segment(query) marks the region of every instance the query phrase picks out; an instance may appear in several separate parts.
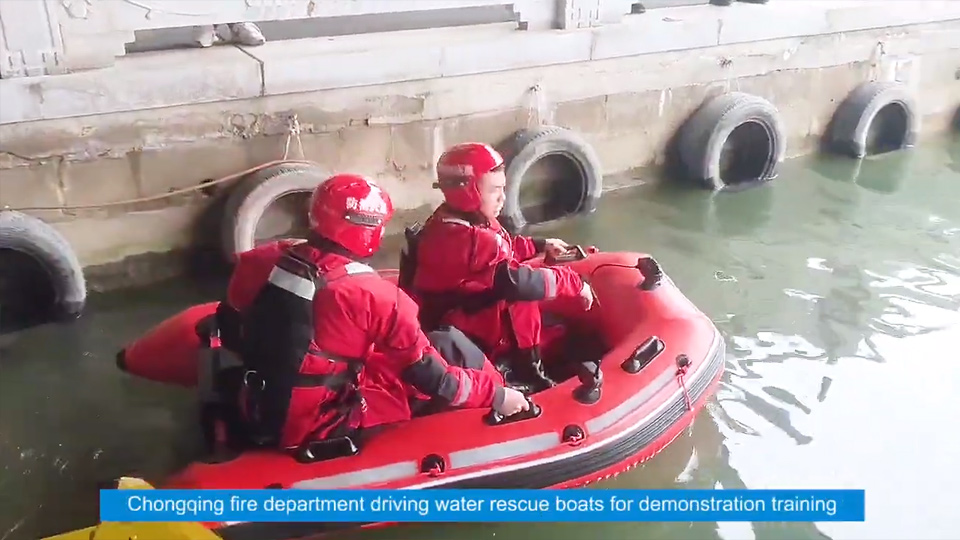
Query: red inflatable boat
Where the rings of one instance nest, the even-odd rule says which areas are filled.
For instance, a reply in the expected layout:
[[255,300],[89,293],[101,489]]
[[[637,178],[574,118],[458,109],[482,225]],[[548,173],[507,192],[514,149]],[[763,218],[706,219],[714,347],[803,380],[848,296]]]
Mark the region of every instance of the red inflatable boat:
[[[234,457],[193,463],[170,479],[162,488],[223,489],[302,488],[306,489],[555,488],[580,486],[624,472],[658,453],[687,427],[714,390],[724,368],[725,344],[713,322],[685,297],[651,257],[637,253],[586,253],[577,247],[579,255],[565,261],[538,261],[534,264],[569,264],[590,281],[598,300],[593,309],[585,313],[574,300],[557,300],[544,305],[545,317],[558,320],[554,339],[544,347],[544,358],[551,374],[565,381],[531,397],[531,412],[504,419],[488,410],[452,410],[421,416],[372,436],[359,450],[349,439],[315,454],[313,463],[273,451],[251,450]],[[187,386],[197,385],[197,360],[200,341],[193,328],[216,309],[215,302],[191,308],[167,320],[120,353],[118,363],[122,369],[144,378]],[[315,523],[208,523],[226,539],[280,540],[311,537],[342,528],[371,524]],[[383,274],[395,279],[395,270]]]

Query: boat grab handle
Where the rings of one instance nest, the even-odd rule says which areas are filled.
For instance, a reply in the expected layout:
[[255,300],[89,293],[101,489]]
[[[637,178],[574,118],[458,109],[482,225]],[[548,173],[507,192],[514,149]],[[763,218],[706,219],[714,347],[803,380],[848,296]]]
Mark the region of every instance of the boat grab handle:
[[485,418],[486,424],[493,426],[509,424],[515,422],[539,417],[542,412],[541,407],[534,403],[528,396],[527,400],[529,405],[528,409],[508,416],[504,416],[495,410],[491,410],[489,414]]
[[582,260],[588,257],[588,252],[591,253],[597,252],[595,248],[585,250],[581,245],[573,245],[566,252],[556,257],[545,257],[545,263],[548,264],[564,263]]

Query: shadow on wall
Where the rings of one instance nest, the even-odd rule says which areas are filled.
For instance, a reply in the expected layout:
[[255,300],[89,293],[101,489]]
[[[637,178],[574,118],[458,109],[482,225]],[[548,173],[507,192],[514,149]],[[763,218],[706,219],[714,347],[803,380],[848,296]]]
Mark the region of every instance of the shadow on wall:
[[[680,147],[679,140],[681,136],[682,129],[675,129],[665,143],[663,149],[663,160],[659,167],[655,167],[655,175],[662,179],[669,179],[665,184],[671,184],[688,189],[699,188],[698,182],[687,173],[687,169],[683,165],[679,149]],[[682,126],[687,124],[697,111],[699,107],[694,107],[682,120],[679,125]]]
[[192,278],[216,280],[229,278],[233,266],[226,261],[220,244],[222,223],[227,199],[228,190],[218,191],[209,195],[212,199],[209,204],[196,219],[192,227],[193,237],[191,245],[196,246],[194,253],[185,258],[188,262],[187,274]]

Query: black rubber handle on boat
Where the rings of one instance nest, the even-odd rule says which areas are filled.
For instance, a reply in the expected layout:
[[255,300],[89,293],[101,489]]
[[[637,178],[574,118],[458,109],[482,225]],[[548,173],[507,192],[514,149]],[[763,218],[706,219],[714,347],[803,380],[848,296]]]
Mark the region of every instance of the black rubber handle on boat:
[[639,290],[648,291],[657,288],[661,283],[663,277],[663,273],[662,269],[657,261],[650,256],[639,258],[636,267],[645,278],[638,286]]
[[542,412],[541,407],[533,402],[530,398],[526,398],[529,406],[527,410],[509,416],[505,416],[492,409],[485,419],[486,423],[492,426],[503,425],[534,418],[539,417]]

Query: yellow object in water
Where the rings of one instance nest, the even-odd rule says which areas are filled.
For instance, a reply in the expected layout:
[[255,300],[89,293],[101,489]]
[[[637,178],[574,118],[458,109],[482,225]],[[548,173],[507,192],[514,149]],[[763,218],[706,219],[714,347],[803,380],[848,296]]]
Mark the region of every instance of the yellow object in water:
[[[219,540],[222,538],[197,522],[106,522],[98,525],[45,538],[41,540]],[[154,489],[149,483],[143,480],[135,478],[123,477],[118,482],[118,489]]]

